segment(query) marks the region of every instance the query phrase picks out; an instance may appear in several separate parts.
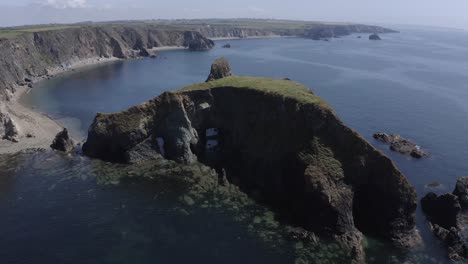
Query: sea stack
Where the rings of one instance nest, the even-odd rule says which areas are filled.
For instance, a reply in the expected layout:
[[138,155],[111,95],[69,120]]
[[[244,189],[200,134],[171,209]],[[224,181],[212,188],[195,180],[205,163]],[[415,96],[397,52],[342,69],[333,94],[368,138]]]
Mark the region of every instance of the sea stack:
[[377,34],[375,33],[369,36],[369,40],[381,40],[380,36]]
[[219,58],[213,62],[211,66],[211,70],[206,82],[209,82],[215,80],[224,78],[232,75],[232,71],[229,62],[224,58]]
[[69,137],[68,131],[65,127],[62,131],[57,134],[53,142],[50,147],[55,150],[61,151],[66,153],[71,152],[74,148],[75,145],[73,140]]

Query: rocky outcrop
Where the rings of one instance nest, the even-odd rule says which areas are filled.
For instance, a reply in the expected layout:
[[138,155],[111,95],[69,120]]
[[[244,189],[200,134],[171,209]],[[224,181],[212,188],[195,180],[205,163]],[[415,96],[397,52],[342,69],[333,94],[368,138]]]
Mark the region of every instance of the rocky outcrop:
[[151,48],[165,46],[179,46],[189,48],[194,51],[210,49],[213,45],[212,41],[204,37],[201,33],[188,30],[166,30],[150,25],[128,24],[122,25],[84,26],[80,27],[30,33],[26,33],[15,38],[0,41],[0,100],[8,98],[8,91],[13,93],[18,85],[28,85],[26,79],[32,81],[57,70],[65,69],[77,62],[92,58],[107,58],[114,57],[124,59],[151,55],[149,51]]
[[421,205],[423,210],[429,218],[432,223],[443,227],[447,229],[458,226],[458,219],[461,208],[457,196],[450,194],[446,194],[439,196],[436,194],[431,192],[426,195],[421,201]]
[[380,36],[378,34],[374,33],[375,34],[371,34],[369,37],[369,40],[381,40]]
[[416,201],[416,191],[390,160],[374,148],[359,135],[341,122],[330,107],[306,88],[292,81],[232,76],[205,83],[194,85],[177,92],[168,92],[146,103],[115,114],[98,114],[89,130],[88,138],[83,148],[84,153],[91,157],[117,162],[137,162],[163,156],[168,159],[186,163],[200,161],[224,172],[229,182],[239,185],[245,192],[254,194],[257,200],[275,209],[283,218],[316,234],[334,239],[347,247],[358,261],[363,261],[362,232],[367,232],[383,237],[400,245],[418,237],[414,232]]
[[430,226],[435,236],[439,238],[445,245],[448,251],[448,258],[453,261],[458,262],[463,262],[468,261],[468,237],[466,231],[466,222],[462,213],[461,214],[463,208],[460,202],[459,197],[463,198],[466,193],[465,185],[466,181],[466,178],[460,178],[457,183],[454,194],[444,194],[439,196],[432,192],[427,194],[421,201],[421,205],[424,212],[427,216],[430,223]]
[[12,117],[5,113],[0,112],[0,139],[4,139],[7,140],[14,142],[18,142],[20,134],[19,128],[17,124]]
[[224,58],[219,58],[212,64],[210,73],[206,81],[207,82],[220,79],[227,77],[232,76],[232,71],[229,62]]
[[468,177],[460,177],[457,181],[453,194],[458,197],[458,199],[463,210],[468,210]]
[[50,147],[55,150],[61,151],[66,153],[70,152],[74,149],[75,145],[73,140],[69,137],[68,131],[65,127],[62,131],[57,134]]
[[198,32],[192,31],[188,31],[184,33],[185,37],[185,41],[186,39],[185,46],[186,46],[192,51],[205,51],[209,50],[215,46],[213,45],[215,45],[213,41],[207,38],[200,36],[202,35]]
[[377,140],[385,143],[390,144],[390,149],[399,153],[412,156],[412,157],[420,159],[429,155],[423,151],[420,146],[409,140],[404,138],[399,135],[395,134],[375,133],[372,137]]

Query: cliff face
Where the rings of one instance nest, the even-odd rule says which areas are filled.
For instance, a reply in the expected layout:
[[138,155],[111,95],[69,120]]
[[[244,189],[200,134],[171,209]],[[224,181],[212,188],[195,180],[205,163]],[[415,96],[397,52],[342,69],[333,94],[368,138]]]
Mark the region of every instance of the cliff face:
[[210,38],[236,38],[259,37],[282,36],[299,36],[302,34],[302,30],[298,29],[284,30],[266,29],[244,28],[240,27],[220,26],[200,26],[193,29],[200,32],[204,35]]
[[207,83],[196,85],[175,93],[166,93],[144,104],[116,114],[98,114],[89,131],[88,139],[83,149],[85,154],[92,157],[121,162],[137,162],[161,156],[184,163],[200,161],[226,172],[228,179],[275,209],[286,219],[318,234],[335,239],[348,246],[358,260],[363,260],[362,235],[361,231],[383,237],[398,243],[412,237],[415,224],[416,194],[406,179],[390,160],[370,145],[358,134],[344,125],[327,105],[305,87],[291,81],[241,77],[229,77]]
[[382,27],[357,24],[344,25],[324,24],[313,24],[309,25],[305,24],[302,26],[298,26],[287,28],[266,27],[261,29],[257,28],[252,28],[224,26],[215,25],[194,27],[193,29],[200,32],[204,35],[210,38],[217,38],[221,37],[234,38],[260,37],[283,36],[294,36],[314,39],[329,38],[344,36],[354,33],[395,33],[396,31]]
[[389,29],[377,26],[372,26],[356,24],[350,25],[320,25],[314,26],[309,28],[304,31],[304,37],[314,39],[316,40],[324,38],[331,38],[344,36],[349,35],[353,33],[396,33],[396,31]]
[[179,46],[188,47],[192,50],[206,50],[213,47],[214,43],[197,32],[191,31],[163,30],[150,26],[101,26],[97,27],[82,27],[31,33],[25,34],[13,39],[0,40],[0,100],[7,96],[6,89],[13,93],[16,85],[26,85],[25,78],[33,78],[46,75],[51,71],[57,68],[65,68],[70,64],[91,58],[107,58],[114,57],[123,59],[149,55],[148,49],[161,46]]

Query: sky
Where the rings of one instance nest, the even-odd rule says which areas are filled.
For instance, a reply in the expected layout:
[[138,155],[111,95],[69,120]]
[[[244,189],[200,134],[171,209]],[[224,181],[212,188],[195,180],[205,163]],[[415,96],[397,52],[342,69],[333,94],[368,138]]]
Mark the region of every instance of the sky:
[[468,29],[468,0],[319,0],[233,0],[229,1],[221,0],[70,0],[0,0],[0,26],[51,23],[67,23],[87,21],[98,21],[140,19],[209,18],[267,18],[319,21],[367,23],[384,25],[393,24],[420,25]]

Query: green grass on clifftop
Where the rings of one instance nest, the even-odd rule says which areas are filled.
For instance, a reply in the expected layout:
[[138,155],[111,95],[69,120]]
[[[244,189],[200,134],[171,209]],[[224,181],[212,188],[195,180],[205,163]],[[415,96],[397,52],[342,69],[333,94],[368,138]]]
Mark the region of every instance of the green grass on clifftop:
[[294,99],[301,103],[308,104],[317,104],[321,106],[329,108],[328,104],[319,97],[312,93],[311,90],[303,85],[293,81],[280,79],[260,78],[241,76],[231,76],[225,78],[209,82],[201,83],[188,86],[177,91],[178,92],[183,92],[197,90],[202,90],[215,88],[228,87],[243,89],[250,89],[260,91],[265,93],[284,97]]
[[17,37],[24,34],[38,32],[50,31],[67,29],[72,28],[78,28],[78,26],[32,26],[30,27],[20,27],[9,29],[0,29],[0,38],[10,39],[13,38]]

